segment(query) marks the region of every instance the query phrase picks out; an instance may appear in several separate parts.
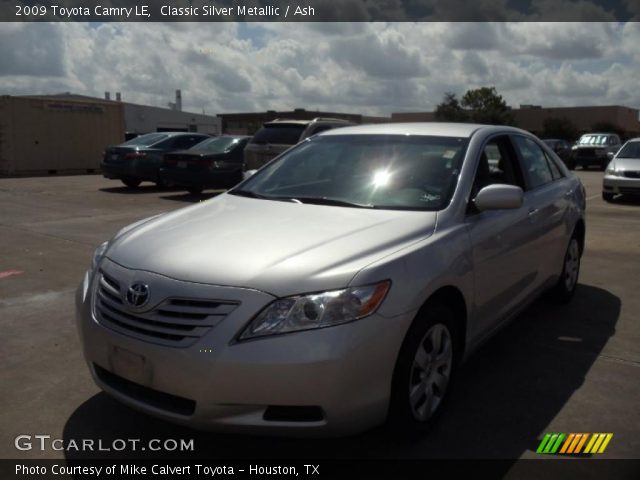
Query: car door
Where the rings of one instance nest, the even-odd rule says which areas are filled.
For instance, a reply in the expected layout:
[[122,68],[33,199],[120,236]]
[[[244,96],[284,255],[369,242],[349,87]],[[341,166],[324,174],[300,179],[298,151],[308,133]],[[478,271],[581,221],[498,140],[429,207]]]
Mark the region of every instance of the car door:
[[[531,235],[529,208],[526,201],[520,208],[500,210],[478,211],[470,201],[465,221],[472,249],[475,284],[474,311],[474,321],[470,326],[470,334],[474,336],[485,336],[504,318],[527,298],[533,290],[537,266],[537,260],[530,254],[536,238]],[[490,138],[484,145],[478,159],[476,174],[470,198],[473,199],[480,189],[491,184],[508,184],[526,188],[518,159],[508,135],[501,135]]]
[[534,282],[536,287],[543,285],[562,267],[562,262],[568,242],[567,221],[572,194],[570,182],[552,156],[546,154],[542,147],[532,138],[522,135],[513,135],[512,139],[517,152],[526,183],[525,200],[528,210],[530,236],[532,236],[530,255],[537,260],[536,277]]

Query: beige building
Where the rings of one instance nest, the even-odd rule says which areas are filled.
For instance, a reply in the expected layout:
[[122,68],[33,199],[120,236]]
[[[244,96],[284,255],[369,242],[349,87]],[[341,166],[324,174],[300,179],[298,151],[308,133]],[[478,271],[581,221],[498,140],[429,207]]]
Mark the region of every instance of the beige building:
[[98,171],[103,150],[106,145],[121,143],[125,129],[123,107],[120,103],[100,101],[99,99],[63,100],[47,97],[22,97],[0,96],[0,175],[23,175],[65,173],[92,173]]
[[521,106],[521,108],[512,110],[517,126],[536,134],[542,134],[544,126],[544,121],[549,118],[565,118],[575,125],[580,133],[592,131],[594,125],[601,123],[608,123],[625,132],[629,136],[635,136],[640,135],[639,109],[622,106],[596,106],[543,108],[538,106]]
[[[522,105],[520,109],[511,109],[517,127],[530,131],[535,134],[542,134],[545,120],[549,118],[565,118],[574,124],[579,133],[585,133],[593,130],[593,126],[600,123],[607,123],[626,133],[626,137],[640,136],[640,113],[639,109],[622,106],[595,106],[573,107],[561,107],[543,108],[539,106],[527,105]],[[436,121],[434,112],[400,112],[391,114],[391,122],[429,122]]]

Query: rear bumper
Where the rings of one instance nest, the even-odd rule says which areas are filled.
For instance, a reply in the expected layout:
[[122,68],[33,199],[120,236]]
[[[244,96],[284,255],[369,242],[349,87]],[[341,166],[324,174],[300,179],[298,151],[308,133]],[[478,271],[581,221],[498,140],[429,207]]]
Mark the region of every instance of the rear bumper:
[[213,171],[208,170],[196,171],[191,171],[186,169],[170,168],[160,168],[159,177],[168,183],[175,185],[187,187],[220,188],[229,188],[242,179],[242,174],[240,170],[236,171]]
[[636,195],[640,195],[640,179],[629,178],[609,175],[605,175],[603,179],[603,192],[613,194]]
[[102,173],[105,178],[113,179],[132,178],[143,180],[154,181],[158,180],[158,168],[141,168],[136,160],[130,162],[114,163],[107,163],[102,161],[100,165]]

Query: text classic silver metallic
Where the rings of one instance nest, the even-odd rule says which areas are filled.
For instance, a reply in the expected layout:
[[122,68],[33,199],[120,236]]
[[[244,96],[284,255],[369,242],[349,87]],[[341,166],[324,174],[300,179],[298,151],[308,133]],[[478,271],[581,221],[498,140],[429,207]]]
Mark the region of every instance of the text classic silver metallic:
[[233,189],[210,200],[129,225],[99,247],[77,293],[77,320],[86,358],[97,386],[126,404],[169,421],[211,430],[292,435],[344,435],[387,422],[401,431],[425,429],[439,416],[458,366],[470,353],[541,293],[550,289],[558,300],[568,301],[576,288],[585,233],[585,192],[581,183],[546,145],[525,131],[513,128],[465,124],[418,123],[345,127],[313,136],[281,155]]

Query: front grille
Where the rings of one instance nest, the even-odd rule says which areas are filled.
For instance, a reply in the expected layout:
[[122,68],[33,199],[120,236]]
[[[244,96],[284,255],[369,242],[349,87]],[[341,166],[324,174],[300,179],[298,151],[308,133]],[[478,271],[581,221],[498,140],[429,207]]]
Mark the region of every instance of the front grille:
[[621,194],[628,195],[640,195],[640,187],[619,187],[619,190]]
[[153,343],[174,347],[188,347],[194,343],[222,320],[238,306],[237,302],[222,301],[210,299],[168,298],[162,301],[150,311],[140,313],[131,311],[123,300],[125,291],[119,281],[100,270],[98,275],[94,301],[96,318],[101,325],[120,333]]
[[110,372],[96,364],[93,364],[94,370],[98,379],[111,388],[126,396],[159,409],[185,416],[191,416],[195,412],[196,402],[190,399],[185,398],[165,393],[137,384]]
[[576,153],[580,157],[588,158],[596,156],[595,151],[595,149],[591,148],[579,148]]
[[624,174],[625,177],[630,178],[640,178],[640,171],[625,171]]

